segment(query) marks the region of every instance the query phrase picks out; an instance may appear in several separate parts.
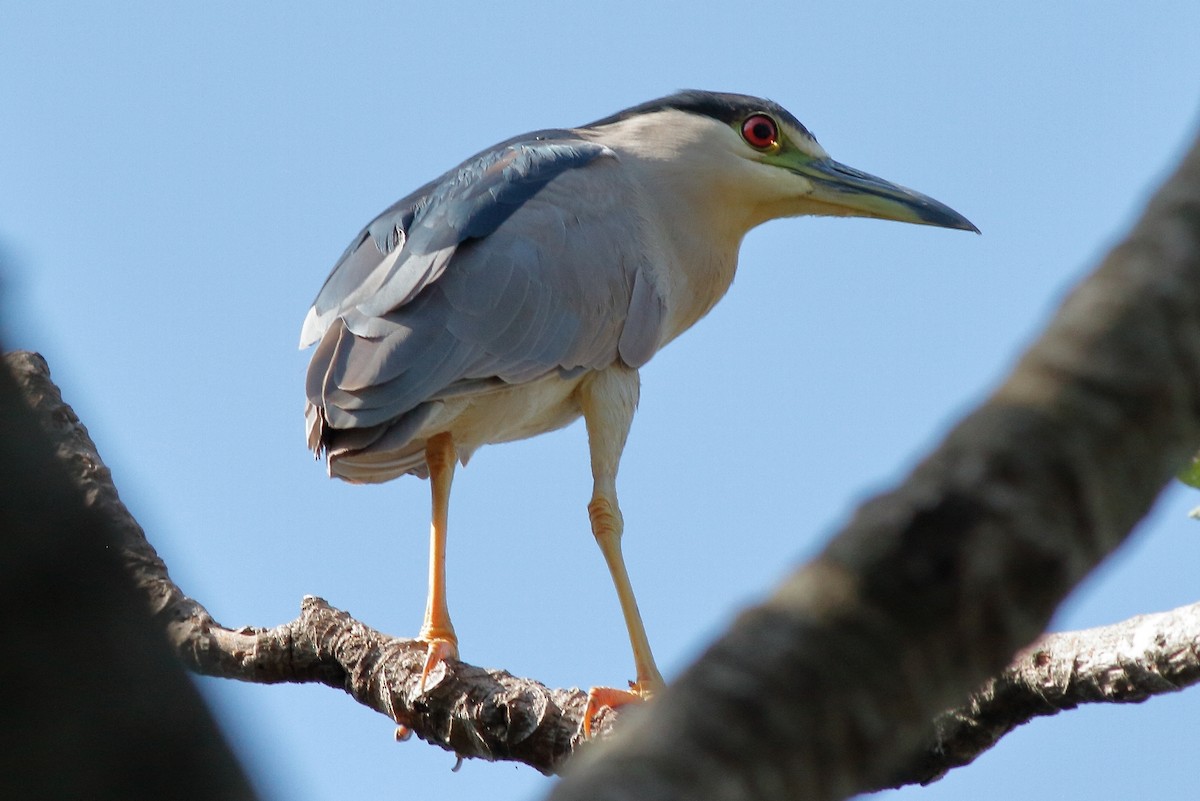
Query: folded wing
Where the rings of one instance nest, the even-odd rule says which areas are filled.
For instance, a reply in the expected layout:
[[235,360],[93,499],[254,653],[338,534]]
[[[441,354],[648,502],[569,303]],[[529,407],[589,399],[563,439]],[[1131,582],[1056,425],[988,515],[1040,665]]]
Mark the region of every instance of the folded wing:
[[475,157],[389,208],[356,238],[327,279],[305,322],[301,346],[319,342],[308,371],[310,446],[320,450],[339,431],[362,448],[396,426],[412,427],[414,410],[437,397],[492,391],[498,384],[517,385],[557,372],[604,368],[619,359],[634,367],[645,363],[659,346],[664,310],[642,247],[640,213],[626,203],[637,191],[625,185],[611,150],[560,131],[514,140]]

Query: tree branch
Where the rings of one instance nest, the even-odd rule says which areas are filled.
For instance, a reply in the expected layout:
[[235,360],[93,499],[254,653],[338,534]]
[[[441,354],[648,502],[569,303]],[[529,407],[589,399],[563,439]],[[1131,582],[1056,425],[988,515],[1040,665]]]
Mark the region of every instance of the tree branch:
[[[88,432],[52,382],[47,364],[38,353],[16,352],[4,356],[26,397],[93,510],[109,520],[120,536],[122,557],[184,665],[201,674],[261,683],[319,683],[344,690],[359,702],[390,717],[422,738],[462,757],[520,761],[543,772],[553,773],[578,744],[586,693],[576,689],[551,689],[534,681],[448,659],[432,673],[423,696],[416,692],[425,657],[425,645],[414,640],[388,637],[312,596],[303,599],[300,617],[276,628],[225,628],[172,581],[166,567],[122,502]],[[607,709],[595,722],[595,731],[609,732],[618,714]]]
[[1053,715],[1085,703],[1139,703],[1153,696],[1174,692],[1200,682],[1200,602],[1163,613],[1138,616],[1114,625],[1045,636],[1018,654],[1009,667],[973,694],[967,704],[940,714],[934,722],[934,733],[923,750],[887,783],[892,787],[936,781],[952,768],[968,765],[1016,727],[1037,717]]
[[0,660],[0,798],[84,798],[96,801],[169,798],[181,801],[251,800],[257,797],[195,687],[172,654],[118,556],[118,536],[108,517],[87,506],[73,479],[89,465],[55,459],[54,448],[9,371],[0,369],[0,528],[4,550],[0,562],[0,606],[4,615],[4,658]]

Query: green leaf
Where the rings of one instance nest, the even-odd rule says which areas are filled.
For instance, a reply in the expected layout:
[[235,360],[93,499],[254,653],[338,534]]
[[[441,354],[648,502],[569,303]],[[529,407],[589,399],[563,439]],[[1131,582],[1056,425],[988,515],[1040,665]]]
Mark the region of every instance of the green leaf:
[[1180,481],[1194,488],[1200,489],[1200,454],[1196,454],[1189,462],[1177,475]]

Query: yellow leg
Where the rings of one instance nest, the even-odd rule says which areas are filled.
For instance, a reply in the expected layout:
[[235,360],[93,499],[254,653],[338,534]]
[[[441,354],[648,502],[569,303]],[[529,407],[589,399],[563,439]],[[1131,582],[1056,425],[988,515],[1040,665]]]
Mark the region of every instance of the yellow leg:
[[604,556],[617,593],[634,655],[636,678],[628,691],[596,686],[590,690],[583,725],[585,737],[590,735],[592,717],[604,706],[616,706],[651,697],[663,687],[663,681],[655,662],[621,552],[623,522],[616,496],[615,479],[639,394],[639,380],[636,370],[620,367],[613,367],[593,375],[581,386],[579,398],[588,433],[594,484],[592,499],[588,506],[592,532]]
[[630,689],[639,696],[649,697],[662,687],[663,681],[655,662],[629,577],[626,568],[620,546],[623,524],[615,496],[596,495],[588,506],[593,534],[605,559],[616,590],[633,651],[637,679],[631,684]]
[[430,542],[429,588],[424,623],[417,638],[428,643],[428,651],[418,690],[423,693],[428,675],[443,658],[458,658],[457,640],[447,607],[445,566],[448,511],[450,490],[457,459],[456,450],[450,433],[442,433],[430,438],[426,446],[426,460],[429,467],[432,501],[432,516]]

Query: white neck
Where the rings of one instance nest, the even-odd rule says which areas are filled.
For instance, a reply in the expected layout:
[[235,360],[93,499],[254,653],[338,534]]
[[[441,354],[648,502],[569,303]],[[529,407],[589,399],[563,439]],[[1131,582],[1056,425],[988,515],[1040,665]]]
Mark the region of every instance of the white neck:
[[[641,213],[652,278],[668,311],[662,346],[702,318],[726,293],[735,275],[740,244],[746,232],[767,218],[757,219],[756,204],[742,202],[742,177],[731,169],[727,177],[722,174],[722,163],[699,162],[697,141],[725,134],[726,126],[714,120],[670,109],[648,117],[634,117],[603,128],[603,142],[615,151],[627,173],[641,188]],[[688,202],[689,198],[711,202]],[[666,125],[663,115],[672,116]],[[653,141],[652,150],[644,145]]]

